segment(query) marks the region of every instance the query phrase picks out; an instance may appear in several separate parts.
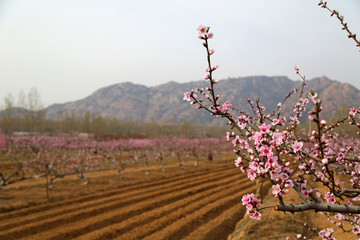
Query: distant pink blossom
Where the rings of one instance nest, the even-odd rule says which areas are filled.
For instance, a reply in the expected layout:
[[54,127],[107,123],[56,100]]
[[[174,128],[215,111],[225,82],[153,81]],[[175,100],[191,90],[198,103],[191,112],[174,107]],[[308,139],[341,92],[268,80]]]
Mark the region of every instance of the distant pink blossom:
[[226,132],[226,140],[229,141],[231,136],[231,133],[230,132]]
[[191,100],[190,96],[191,96],[189,92],[185,92],[184,95],[183,100],[190,101]]
[[336,239],[331,236],[334,231],[332,228],[326,228],[328,229],[324,229],[319,232],[318,235],[324,239]]
[[242,123],[238,122],[238,126],[242,129],[245,129],[246,125],[246,123]]
[[292,147],[294,151],[294,153],[295,153],[301,150],[303,146],[303,143],[301,142],[295,141],[292,145]]
[[315,104],[320,102],[320,98],[319,100],[318,95],[316,92],[312,97],[311,95],[311,99]]
[[247,171],[247,175],[250,180],[252,181],[256,178],[256,174],[253,170],[249,169]]
[[350,108],[349,115],[352,115],[354,117],[357,112],[358,111],[354,108]]
[[262,137],[262,133],[260,132],[255,132],[252,137],[256,144],[260,143],[263,139]]
[[261,216],[260,212],[257,211],[257,206],[261,206],[261,205],[260,201],[256,198],[255,198],[253,193],[251,194],[247,194],[242,197],[242,204],[245,205],[246,208],[248,213],[250,214],[250,218],[260,220]]
[[272,125],[274,126],[280,123],[280,120],[276,118],[275,117],[272,121]]
[[271,187],[273,187],[272,194],[276,196],[274,197],[282,196],[281,189],[279,184],[274,185]]
[[308,195],[314,191],[312,189],[308,190],[306,188],[306,183],[302,183],[300,189],[301,187],[301,193],[302,191],[303,195],[307,197],[308,196],[310,196]]
[[220,112],[226,113],[231,109],[232,105],[227,101],[219,107]]
[[250,216],[251,220],[252,219],[260,220],[261,218],[261,213],[257,211],[254,211]]
[[253,196],[255,195],[253,194],[245,194],[247,195],[243,195],[242,200],[243,205],[245,205],[250,204],[250,200],[251,201]]
[[294,67],[294,69],[296,72],[297,75],[299,72],[299,68],[296,64]]
[[239,156],[235,161],[235,165],[236,167],[240,167],[240,166],[242,162],[242,158]]
[[352,232],[355,234],[359,235],[360,233],[360,227],[358,226],[353,226]]
[[263,133],[269,133],[270,131],[271,125],[267,125],[264,123],[260,126],[259,127],[260,131]]
[[206,33],[207,27],[203,25],[200,25],[197,29],[199,32],[199,34],[203,34]]

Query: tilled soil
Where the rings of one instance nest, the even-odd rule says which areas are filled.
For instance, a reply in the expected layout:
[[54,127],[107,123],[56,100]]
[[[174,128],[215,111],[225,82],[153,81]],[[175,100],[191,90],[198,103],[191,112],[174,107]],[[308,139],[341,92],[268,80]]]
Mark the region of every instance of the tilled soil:
[[[212,163],[203,168],[193,169],[189,171],[177,170],[170,173],[158,173],[158,177],[146,178],[142,172],[134,173],[133,181],[129,181],[124,184],[119,184],[116,188],[104,190],[102,192],[90,193],[84,196],[72,197],[66,200],[54,200],[49,203],[44,203],[33,206],[25,207],[6,212],[0,214],[0,239],[85,239],[160,239],[198,239],[226,239],[229,234],[234,231],[236,223],[243,217],[245,210],[241,203],[241,198],[244,194],[255,191],[255,184],[251,182],[234,167],[232,163],[218,164]],[[110,178],[104,174],[97,179],[104,178]],[[87,184],[86,188],[91,188],[91,184]],[[65,184],[75,184],[73,181]],[[104,179],[105,183],[110,179]]]

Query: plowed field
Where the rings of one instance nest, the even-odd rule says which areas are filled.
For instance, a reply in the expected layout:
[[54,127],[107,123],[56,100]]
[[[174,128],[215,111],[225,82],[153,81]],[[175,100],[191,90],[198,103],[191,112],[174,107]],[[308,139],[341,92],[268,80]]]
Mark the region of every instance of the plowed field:
[[233,231],[236,224],[243,216],[245,210],[241,203],[242,195],[251,192],[255,192],[255,186],[253,182],[248,181],[245,175],[241,175],[239,170],[234,167],[232,163],[226,164],[211,164],[205,168],[189,171],[179,170],[179,174],[169,174],[162,177],[146,179],[145,175],[138,176],[144,180],[128,182],[115,188],[88,194],[84,196],[69,197],[65,200],[54,200],[49,203],[44,203],[33,206],[17,209],[0,214],[0,239],[49,239],[54,240],[59,239],[81,239],[85,240],[106,239],[191,239],[225,239]]

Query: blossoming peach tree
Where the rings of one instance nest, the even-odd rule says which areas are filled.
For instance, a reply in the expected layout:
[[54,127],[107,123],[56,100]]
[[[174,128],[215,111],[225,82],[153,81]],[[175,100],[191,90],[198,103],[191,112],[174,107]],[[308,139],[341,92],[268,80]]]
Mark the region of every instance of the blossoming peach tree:
[[[290,92],[277,106],[272,112],[266,114],[265,107],[261,106],[260,101],[253,102],[249,99],[244,99],[248,103],[252,113],[248,113],[231,105],[228,101],[224,101],[217,95],[215,86],[220,82],[214,79],[213,73],[219,67],[211,64],[211,57],[215,52],[209,45],[209,41],[214,35],[209,31],[210,27],[200,25],[197,30],[206,50],[207,57],[206,78],[210,86],[185,92],[183,99],[214,116],[227,119],[228,124],[233,131],[225,133],[227,140],[232,142],[237,158],[234,164],[253,181],[260,178],[272,183],[272,195],[278,199],[278,205],[272,206],[275,210],[293,213],[311,210],[327,214],[329,220],[345,231],[352,231],[355,235],[360,235],[360,207],[356,204],[360,199],[360,156],[356,145],[346,145],[342,146],[335,130],[341,125],[347,123],[359,130],[360,126],[359,120],[360,108],[351,107],[348,115],[330,124],[320,117],[322,109],[322,102],[315,91],[305,92],[306,81],[298,66],[293,67],[296,73],[303,81],[300,87]],[[261,219],[260,211],[271,206],[262,207],[261,201],[252,194],[243,195],[242,201],[252,219]],[[308,113],[309,120],[315,124],[316,128],[308,135],[300,135],[295,133],[310,101],[315,105]],[[355,34],[351,33],[343,17],[337,11],[329,9],[326,2],[320,1],[318,5],[327,10],[337,17],[350,38],[360,45]],[[285,117],[281,111],[284,103],[292,96],[297,96],[297,101],[294,107],[293,116]],[[302,204],[294,204],[285,198],[290,189],[294,189],[303,200]],[[325,239],[335,239],[332,228],[327,228],[318,232],[319,236]]]

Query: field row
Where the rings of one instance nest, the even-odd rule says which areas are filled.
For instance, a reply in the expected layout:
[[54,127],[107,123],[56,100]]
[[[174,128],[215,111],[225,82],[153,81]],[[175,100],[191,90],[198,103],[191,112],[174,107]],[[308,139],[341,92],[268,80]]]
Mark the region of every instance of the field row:
[[247,180],[246,176],[240,175],[239,170],[231,166],[223,167],[206,171],[187,173],[162,179],[125,186],[120,188],[73,199],[44,204],[0,214],[0,239],[96,239],[225,239],[233,230],[237,221],[241,219],[245,210],[241,204],[241,195],[255,191],[255,184]]

